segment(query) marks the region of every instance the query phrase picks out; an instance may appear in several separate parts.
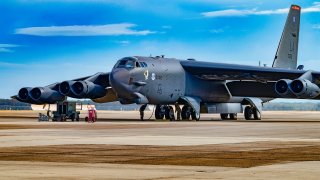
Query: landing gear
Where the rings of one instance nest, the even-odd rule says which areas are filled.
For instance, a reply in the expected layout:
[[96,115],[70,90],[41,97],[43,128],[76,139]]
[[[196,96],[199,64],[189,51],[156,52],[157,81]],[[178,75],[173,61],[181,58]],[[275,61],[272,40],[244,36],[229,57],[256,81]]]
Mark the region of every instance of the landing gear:
[[220,114],[221,119],[224,120],[228,119],[228,114]]
[[175,119],[174,111],[172,107],[167,105],[157,105],[155,111],[155,118],[158,119],[163,119],[165,117],[166,120],[174,121]]
[[181,116],[183,120],[190,120],[191,113],[191,109],[192,109],[190,106],[186,105],[184,105],[182,109]]
[[158,119],[163,119],[165,114],[165,112],[164,105],[157,105],[155,111],[155,118]]
[[228,119],[233,120],[237,120],[237,113],[233,113],[229,114],[223,113],[224,114],[220,114],[221,119],[224,120],[230,120]]
[[255,107],[254,109],[254,119],[257,120],[261,120],[261,114]]
[[174,111],[172,107],[171,106],[167,106],[165,110],[165,117],[167,120],[174,121],[175,119]]
[[[166,120],[175,121],[175,115],[173,107],[168,105],[157,105],[155,111],[155,118],[157,119],[161,119],[165,118]],[[196,111],[194,111],[192,107],[188,105],[184,105],[181,112],[181,116],[183,120],[190,120],[190,117],[192,120],[199,121],[200,119],[200,115],[197,115]]]
[[199,121],[200,119],[200,114],[198,117],[195,110],[194,111],[192,107],[188,105],[184,105],[182,109],[181,116],[183,120],[190,120],[190,116],[192,119],[193,120]]
[[246,120],[261,120],[261,115],[259,111],[258,112],[257,108],[249,106],[246,106],[244,112],[244,116]]
[[233,114],[228,114],[230,115],[230,119],[233,120],[237,120],[237,113],[231,113]]

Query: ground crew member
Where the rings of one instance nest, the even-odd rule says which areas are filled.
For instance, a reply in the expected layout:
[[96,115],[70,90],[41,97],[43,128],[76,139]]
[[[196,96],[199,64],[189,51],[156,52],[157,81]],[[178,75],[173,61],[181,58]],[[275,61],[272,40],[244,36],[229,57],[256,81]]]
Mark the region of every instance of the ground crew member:
[[180,121],[181,119],[181,109],[178,103],[175,103],[175,111],[177,114],[177,120]]
[[147,105],[148,104],[145,104],[141,106],[139,110],[140,114],[140,118],[142,122],[144,119],[144,110],[146,109]]

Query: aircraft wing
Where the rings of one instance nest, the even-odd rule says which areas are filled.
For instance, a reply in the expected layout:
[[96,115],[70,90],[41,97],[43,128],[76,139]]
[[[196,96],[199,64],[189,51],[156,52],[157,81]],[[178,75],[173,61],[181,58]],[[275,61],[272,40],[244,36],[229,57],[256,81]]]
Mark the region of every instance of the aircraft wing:
[[111,86],[109,82],[109,77],[110,73],[101,73],[101,72],[93,75],[79,78],[51,84],[47,86],[41,87],[25,87],[20,89],[18,95],[12,96],[12,98],[16,99],[22,102],[37,104],[53,103],[64,100],[67,96],[69,97],[81,99],[91,99],[98,102],[107,102],[116,101],[116,95],[112,90]]
[[[181,61],[181,64],[185,70],[191,74],[196,76],[202,79],[211,80],[253,80],[262,82],[277,81],[281,79],[295,79],[307,72],[302,70],[297,70],[278,68],[263,67],[244,65],[240,65],[221,63],[208,62],[194,61]],[[315,78],[319,78],[320,72],[312,72]]]
[[[275,85],[278,80],[282,79],[286,79],[293,80],[299,78],[306,79],[310,82],[316,86],[320,86],[320,72],[312,71],[297,70],[278,68],[263,67],[243,65],[238,65],[222,63],[205,62],[193,61],[181,61],[181,64],[186,71],[191,74],[201,79],[214,81],[223,80],[227,81],[226,85],[233,96],[255,97],[278,98],[283,96],[279,95],[275,90]],[[316,95],[318,96],[311,98],[314,99],[320,99],[320,95]],[[311,97],[302,96],[298,98],[303,98],[310,99]]]

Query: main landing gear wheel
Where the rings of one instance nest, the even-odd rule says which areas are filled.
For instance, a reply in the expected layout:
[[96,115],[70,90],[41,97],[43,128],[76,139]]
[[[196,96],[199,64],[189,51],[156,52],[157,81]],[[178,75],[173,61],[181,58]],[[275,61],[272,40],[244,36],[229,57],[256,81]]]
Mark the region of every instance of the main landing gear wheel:
[[181,112],[181,116],[183,120],[190,120],[191,112],[191,107],[187,105],[184,105]]
[[232,113],[230,114],[229,115],[231,120],[237,120],[237,113]]
[[172,107],[173,106],[167,106],[165,109],[165,117],[167,120],[174,121],[175,119],[174,111]]
[[164,106],[162,105],[157,105],[155,111],[155,118],[158,119],[163,119],[165,114],[164,113]]
[[223,114],[220,114],[221,119],[224,120],[237,120],[237,113],[233,113],[229,114],[225,113],[221,113]]
[[228,119],[228,114],[220,114],[221,119],[224,120]]
[[248,105],[245,109],[244,114],[245,119],[248,120],[261,120],[261,115],[259,111],[258,112],[257,108],[249,106]]
[[200,116],[201,115],[197,116],[196,111],[193,110],[191,113],[192,120],[199,121],[200,120]]
[[199,121],[200,119],[200,114],[198,117],[195,110],[193,110],[193,108],[188,105],[184,105],[181,112],[181,116],[183,120],[190,120],[190,116],[192,120],[194,120]]
[[174,121],[175,119],[174,113],[174,109],[170,106],[166,105],[157,105],[155,111],[155,118],[160,120],[164,118],[167,120]]
[[255,107],[254,109],[254,119],[257,120],[261,120],[261,114]]

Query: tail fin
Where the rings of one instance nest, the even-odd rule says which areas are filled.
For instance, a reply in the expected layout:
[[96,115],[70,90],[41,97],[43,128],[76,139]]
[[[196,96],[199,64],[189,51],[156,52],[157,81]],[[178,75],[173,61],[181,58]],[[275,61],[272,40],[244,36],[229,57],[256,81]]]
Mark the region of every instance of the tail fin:
[[299,39],[300,17],[301,7],[296,5],[291,5],[287,19],[278,47],[274,60],[272,67],[284,68],[291,69],[296,69],[297,67],[298,44]]

